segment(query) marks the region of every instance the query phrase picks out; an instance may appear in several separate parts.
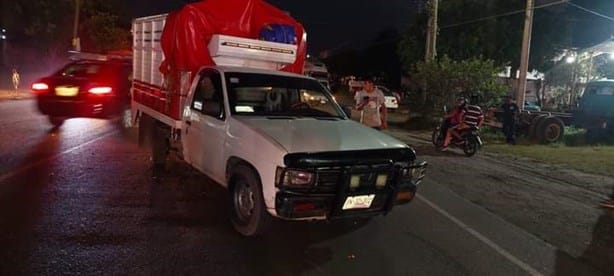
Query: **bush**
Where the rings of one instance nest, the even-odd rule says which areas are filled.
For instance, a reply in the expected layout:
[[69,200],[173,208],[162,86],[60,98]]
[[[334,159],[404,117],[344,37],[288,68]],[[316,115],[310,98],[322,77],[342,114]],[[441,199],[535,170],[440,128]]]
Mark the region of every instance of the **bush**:
[[480,136],[483,140],[484,141],[488,143],[501,143],[505,142],[506,139],[502,131],[498,128],[494,128],[486,126],[481,128],[480,132]]
[[566,126],[564,135],[562,141],[566,146],[583,146],[587,145],[586,136],[586,132],[585,130],[573,127],[567,127]]

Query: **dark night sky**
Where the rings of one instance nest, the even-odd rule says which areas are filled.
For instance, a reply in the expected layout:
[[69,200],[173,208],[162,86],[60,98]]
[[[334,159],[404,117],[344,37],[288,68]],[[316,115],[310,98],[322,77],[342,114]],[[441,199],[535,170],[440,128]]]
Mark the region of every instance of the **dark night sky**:
[[[400,31],[409,25],[415,13],[415,0],[311,0],[267,0],[272,4],[283,10],[288,11],[295,18],[303,24],[307,30],[309,52],[314,54],[324,49],[337,49],[343,47],[365,47],[368,41],[373,40],[379,31],[392,27],[396,28]],[[177,9],[189,2],[196,2],[187,0],[181,1],[156,1],[155,4],[147,0],[134,0],[133,12],[135,16],[143,16],[164,13]]]

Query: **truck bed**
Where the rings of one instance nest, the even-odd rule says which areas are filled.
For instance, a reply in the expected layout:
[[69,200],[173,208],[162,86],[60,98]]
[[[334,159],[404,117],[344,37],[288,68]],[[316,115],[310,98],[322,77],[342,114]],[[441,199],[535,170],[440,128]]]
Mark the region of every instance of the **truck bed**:
[[[180,91],[183,85],[175,87],[181,87],[176,91],[169,91],[166,88],[171,80],[167,80],[160,71],[160,67],[164,58],[164,54],[160,43],[163,29],[166,21],[167,15],[163,14],[154,16],[139,18],[133,21],[133,79],[132,96],[136,107],[152,116],[157,118],[170,125],[177,125],[176,121],[181,121],[181,109],[187,95],[187,91]],[[182,75],[180,78],[188,77]],[[185,80],[178,80],[182,82]]]

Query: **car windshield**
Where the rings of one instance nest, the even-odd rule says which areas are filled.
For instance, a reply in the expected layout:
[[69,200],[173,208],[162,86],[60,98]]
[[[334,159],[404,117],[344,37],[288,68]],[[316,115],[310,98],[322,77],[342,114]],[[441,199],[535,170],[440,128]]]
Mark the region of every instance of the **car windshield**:
[[343,113],[330,94],[315,80],[303,78],[289,77],[265,74],[243,73],[226,73],[226,78],[231,114],[236,115],[261,116],[281,116],[304,117],[325,117],[344,118]]
[[73,63],[66,66],[57,73],[55,74],[59,76],[70,77],[86,77],[96,75],[103,71],[103,65],[99,63],[93,63],[87,62],[89,63]]

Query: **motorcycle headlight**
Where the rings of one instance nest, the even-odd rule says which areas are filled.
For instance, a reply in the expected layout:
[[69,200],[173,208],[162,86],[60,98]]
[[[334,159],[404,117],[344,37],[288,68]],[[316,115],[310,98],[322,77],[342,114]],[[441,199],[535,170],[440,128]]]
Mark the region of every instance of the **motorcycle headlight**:
[[315,173],[310,171],[304,170],[290,169],[286,169],[279,167],[276,173],[276,186],[280,187],[284,186],[289,187],[307,187],[313,185],[315,178]]

